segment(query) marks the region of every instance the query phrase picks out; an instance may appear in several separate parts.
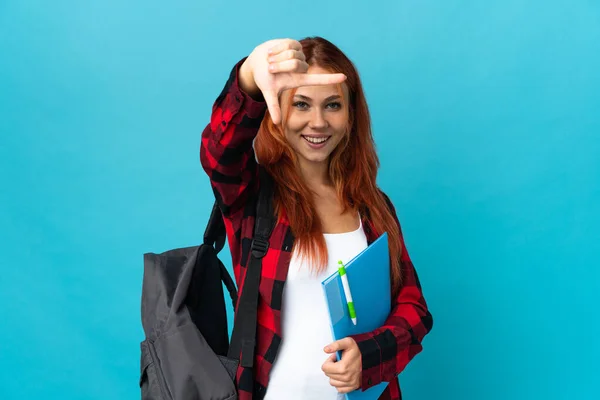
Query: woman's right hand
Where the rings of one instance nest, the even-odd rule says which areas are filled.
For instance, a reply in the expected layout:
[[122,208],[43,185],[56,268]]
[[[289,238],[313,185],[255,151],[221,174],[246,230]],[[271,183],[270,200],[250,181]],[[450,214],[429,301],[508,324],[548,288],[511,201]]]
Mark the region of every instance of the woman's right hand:
[[327,74],[307,74],[308,67],[300,42],[292,39],[275,39],[263,43],[256,47],[240,67],[240,86],[250,94],[259,90],[261,91],[266,103],[273,123],[278,124],[281,120],[281,112],[279,104],[279,94],[284,90],[302,86],[323,85],[342,83],[347,78],[343,73]]

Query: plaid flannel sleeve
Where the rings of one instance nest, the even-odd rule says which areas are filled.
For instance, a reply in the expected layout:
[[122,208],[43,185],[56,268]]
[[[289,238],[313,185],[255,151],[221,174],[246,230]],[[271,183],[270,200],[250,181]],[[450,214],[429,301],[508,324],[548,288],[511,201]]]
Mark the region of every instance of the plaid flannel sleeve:
[[363,391],[382,382],[390,382],[402,372],[415,355],[422,350],[422,340],[432,329],[433,321],[422,292],[418,276],[410,258],[403,239],[402,240],[403,251],[401,257],[401,262],[403,277],[402,287],[396,298],[390,314],[383,326],[371,332],[349,336],[356,341],[362,356],[362,379],[360,389]]
[[245,57],[234,66],[226,83],[221,93],[213,104],[210,122],[203,131],[201,136],[200,157],[201,164],[210,179],[211,185],[224,216],[229,216],[241,208],[252,191],[257,178],[257,165],[253,148],[253,141],[257,134],[267,107],[265,101],[257,101],[243,91],[239,85],[239,69],[247,57]]

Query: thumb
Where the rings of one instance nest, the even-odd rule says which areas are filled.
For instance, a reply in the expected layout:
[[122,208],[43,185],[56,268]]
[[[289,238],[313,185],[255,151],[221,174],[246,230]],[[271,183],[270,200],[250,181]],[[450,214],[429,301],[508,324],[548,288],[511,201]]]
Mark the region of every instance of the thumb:
[[263,93],[263,95],[269,111],[269,113],[274,124],[279,124],[281,120],[281,114],[278,97],[276,93],[272,90],[268,90]]
[[323,85],[327,85],[341,83],[346,80],[346,75],[342,73],[335,73],[315,74],[303,73],[297,75],[297,80],[295,86],[306,86]]
[[344,339],[339,340],[332,343],[328,345],[323,350],[327,353],[332,353],[346,349],[349,345],[348,341],[345,337]]

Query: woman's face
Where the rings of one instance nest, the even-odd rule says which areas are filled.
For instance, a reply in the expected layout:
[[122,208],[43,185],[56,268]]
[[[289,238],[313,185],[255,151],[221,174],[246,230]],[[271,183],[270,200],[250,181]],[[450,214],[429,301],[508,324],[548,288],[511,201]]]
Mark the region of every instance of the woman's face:
[[[291,90],[283,91],[282,101],[292,107],[284,129],[286,139],[299,157],[300,162],[319,163],[327,162],[330,155],[342,139],[348,125],[348,104],[339,96],[337,85],[302,86],[298,88],[293,98],[289,98]],[[316,66],[311,66],[306,73],[331,73]],[[346,99],[348,99],[348,89],[346,83],[342,83],[342,88]]]

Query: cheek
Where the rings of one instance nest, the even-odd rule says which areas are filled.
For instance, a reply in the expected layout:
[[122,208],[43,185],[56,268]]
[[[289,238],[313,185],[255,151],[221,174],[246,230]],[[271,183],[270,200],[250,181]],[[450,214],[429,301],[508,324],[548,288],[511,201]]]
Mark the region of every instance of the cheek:
[[299,137],[299,134],[300,130],[298,130],[295,126],[288,124],[286,124],[284,137],[287,142],[295,148],[295,144]]
[[304,126],[306,122],[302,116],[300,116],[296,113],[292,112],[289,117],[286,124],[286,132],[289,132],[300,131]]
[[346,109],[344,112],[340,112],[336,113],[330,121],[331,121],[331,123],[337,131],[344,131],[348,128],[349,120],[348,122],[349,115]]
[[335,130],[341,135],[345,134],[346,132],[349,128],[349,124],[346,118],[347,117],[343,117],[338,119],[335,121]]

